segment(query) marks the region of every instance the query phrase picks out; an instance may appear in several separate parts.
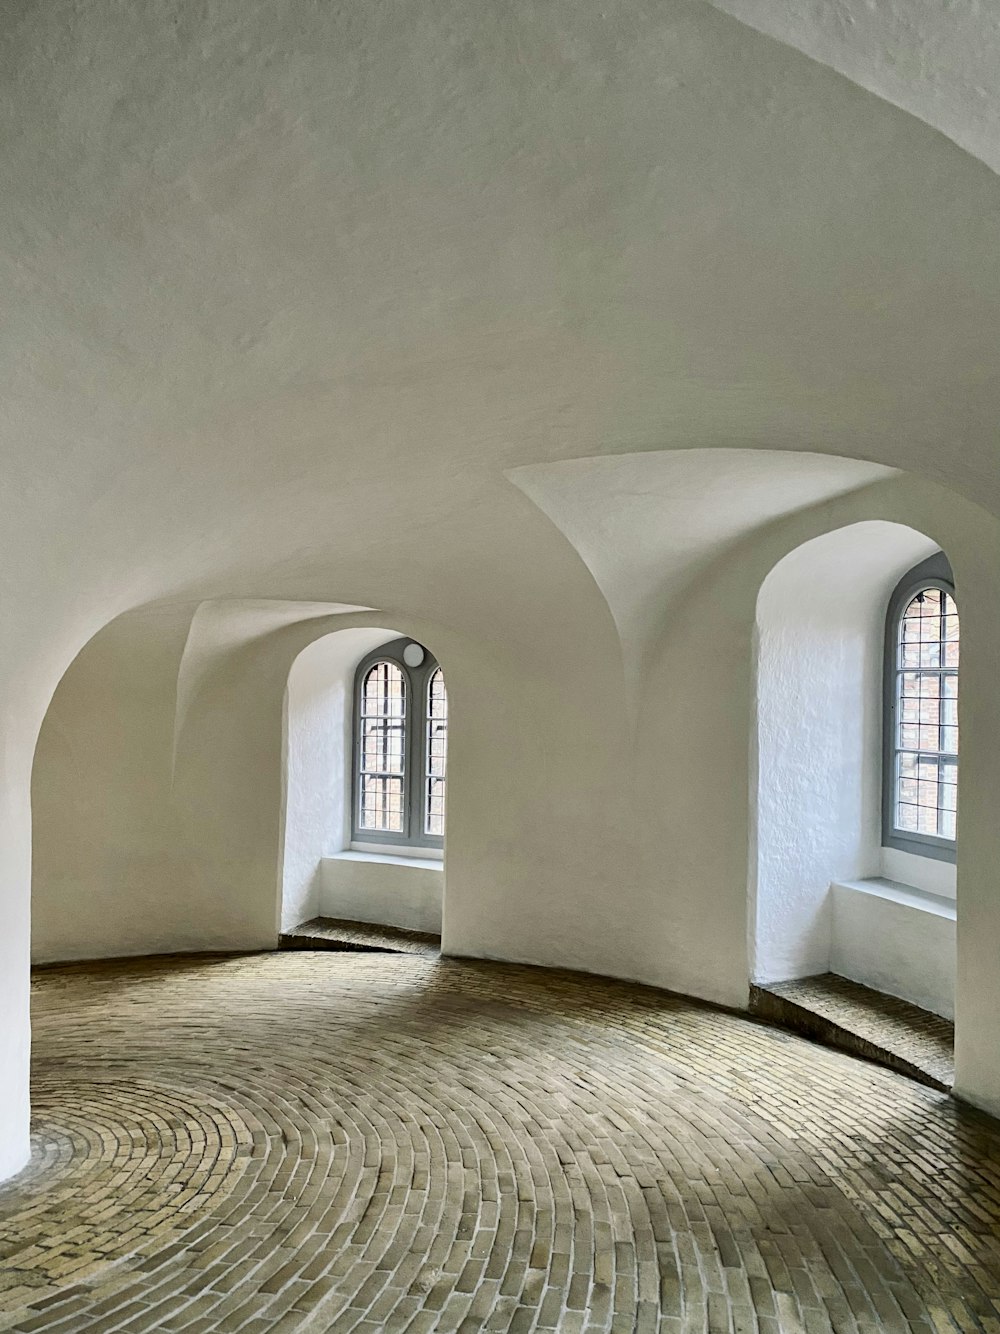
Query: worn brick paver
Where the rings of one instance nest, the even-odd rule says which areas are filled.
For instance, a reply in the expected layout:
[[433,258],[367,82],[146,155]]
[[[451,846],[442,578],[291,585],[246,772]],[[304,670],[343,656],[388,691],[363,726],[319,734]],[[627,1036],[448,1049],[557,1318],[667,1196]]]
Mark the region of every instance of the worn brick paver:
[[1000,1331],[1000,1127],[945,1095],[748,1020],[639,987],[504,965],[376,954],[286,952],[220,960],[154,960],[40,970],[35,979],[35,1156],[30,1169],[0,1191],[0,1330],[284,1334],[482,1331],[870,1334],[883,1331]]
[[441,936],[389,926],[317,916],[280,935],[280,947],[284,949],[321,949],[411,953],[435,958],[440,952]]
[[754,987],[751,991],[751,1011],[838,1047],[872,1059],[943,1089],[950,1089],[954,1081],[954,1026],[950,1021],[900,999],[871,989],[830,972],[812,977]]

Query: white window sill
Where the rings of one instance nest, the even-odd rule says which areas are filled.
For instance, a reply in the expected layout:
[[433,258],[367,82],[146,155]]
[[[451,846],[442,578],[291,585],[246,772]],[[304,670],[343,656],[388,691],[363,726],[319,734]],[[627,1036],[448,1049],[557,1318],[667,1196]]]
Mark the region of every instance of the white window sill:
[[862,880],[833,882],[832,888],[869,895],[947,919],[956,920],[956,900],[884,878],[874,878]]
[[352,849],[328,855],[324,860],[360,862],[404,866],[428,870],[443,871],[443,860],[430,856],[415,856],[413,848],[391,853]]
[[949,899],[955,899],[957,891],[957,871],[955,863],[943,861],[887,847],[882,847],[878,878]]

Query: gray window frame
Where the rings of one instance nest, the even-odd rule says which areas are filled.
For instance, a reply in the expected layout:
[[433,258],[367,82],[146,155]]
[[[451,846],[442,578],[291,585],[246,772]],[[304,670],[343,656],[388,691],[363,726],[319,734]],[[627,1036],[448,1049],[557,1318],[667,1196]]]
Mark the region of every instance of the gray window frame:
[[[423,644],[424,659],[419,667],[413,668],[404,663],[403,653],[407,646],[419,642],[403,637],[373,650],[357,665],[354,680],[351,809],[351,842],[422,848],[443,848],[444,836],[425,833],[424,786],[427,759],[427,732],[428,692],[430,681],[439,664]],[[371,668],[379,662],[389,662],[403,674],[405,697],[403,759],[403,792],[404,830],[400,832],[365,829],[360,827],[361,742],[362,738],[361,715],[363,682]]]
[[905,611],[914,597],[925,588],[940,588],[956,600],[953,572],[945,554],[939,551],[907,572],[893,590],[886,613],[883,664],[882,787],[882,846],[949,863],[957,861],[957,844],[955,840],[933,835],[900,831],[895,825],[896,789],[895,759],[896,755],[896,686],[898,665],[900,622]]

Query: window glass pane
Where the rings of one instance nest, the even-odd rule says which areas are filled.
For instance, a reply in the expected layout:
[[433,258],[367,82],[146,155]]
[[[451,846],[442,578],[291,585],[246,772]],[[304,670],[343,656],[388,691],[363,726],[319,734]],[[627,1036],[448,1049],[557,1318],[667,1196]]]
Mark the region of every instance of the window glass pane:
[[955,838],[957,795],[959,618],[954,600],[946,590],[929,587],[918,592],[908,603],[899,621],[896,668],[896,714],[894,810],[895,827],[902,833],[917,833],[951,839]]
[[403,770],[403,727],[401,723],[362,719],[362,771],[401,774]]
[[439,836],[444,835],[447,750],[448,700],[443,673],[438,667],[429,679],[427,693],[424,830],[427,835]]
[[384,832],[403,832],[403,799],[401,779],[368,775],[363,775],[361,781],[361,817],[359,823],[362,829]]
[[936,809],[918,806],[917,811],[918,822],[917,827],[918,832],[930,835],[937,835],[939,831]]
[[361,829],[380,832],[403,833],[405,828],[404,790],[406,705],[404,678],[400,668],[391,661],[374,663],[365,676],[361,689],[359,768],[358,825]]

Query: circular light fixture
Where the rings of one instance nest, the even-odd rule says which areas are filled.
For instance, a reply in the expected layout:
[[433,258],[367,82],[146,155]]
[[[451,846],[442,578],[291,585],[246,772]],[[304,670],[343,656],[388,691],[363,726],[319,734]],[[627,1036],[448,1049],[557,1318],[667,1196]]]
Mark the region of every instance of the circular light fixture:
[[409,642],[405,647],[403,651],[403,660],[406,665],[412,668],[417,668],[423,663],[425,656],[425,651],[422,646],[413,642]]

